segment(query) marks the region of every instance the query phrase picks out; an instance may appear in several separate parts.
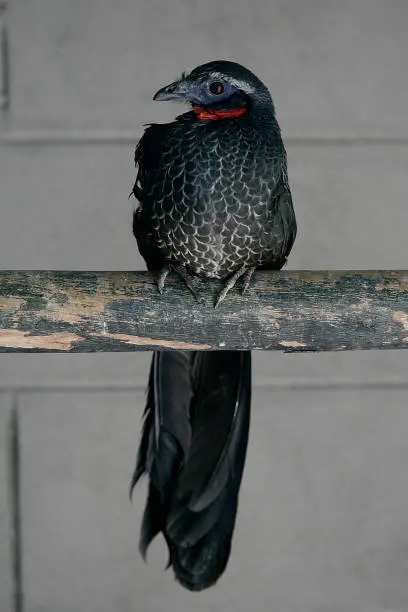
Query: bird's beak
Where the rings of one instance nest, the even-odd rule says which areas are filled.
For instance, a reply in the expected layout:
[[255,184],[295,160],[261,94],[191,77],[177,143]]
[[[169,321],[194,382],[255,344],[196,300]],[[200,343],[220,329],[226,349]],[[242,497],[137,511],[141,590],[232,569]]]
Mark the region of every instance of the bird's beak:
[[175,100],[184,100],[188,92],[188,87],[187,83],[183,80],[178,80],[158,90],[152,99],[162,101]]

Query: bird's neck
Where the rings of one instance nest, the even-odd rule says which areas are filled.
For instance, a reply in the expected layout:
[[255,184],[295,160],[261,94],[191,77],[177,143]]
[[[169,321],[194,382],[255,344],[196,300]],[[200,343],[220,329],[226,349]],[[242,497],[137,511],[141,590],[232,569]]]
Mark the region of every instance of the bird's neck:
[[193,110],[198,119],[205,120],[212,120],[227,119],[236,118],[241,116],[247,113],[247,107],[245,106],[233,108],[224,108],[226,109],[218,108],[206,107],[198,105],[193,105]]
[[249,98],[241,92],[235,92],[233,95],[226,99],[221,101],[214,100],[214,103],[206,105],[200,104],[193,104],[192,109],[198,119],[203,120],[208,120],[231,119],[237,118],[250,112],[251,104]]

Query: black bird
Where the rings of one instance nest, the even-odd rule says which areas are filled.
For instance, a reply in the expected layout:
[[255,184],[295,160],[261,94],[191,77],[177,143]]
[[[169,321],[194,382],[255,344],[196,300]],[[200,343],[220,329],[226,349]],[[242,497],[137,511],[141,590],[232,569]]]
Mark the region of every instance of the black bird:
[[[169,124],[152,124],[145,131],[136,149],[135,158],[137,176],[133,191],[140,205],[134,214],[133,230],[141,253],[161,292],[170,269],[179,274],[196,297],[206,278],[221,278],[225,283],[215,305],[219,305],[239,278],[243,276],[243,292],[248,286],[255,268],[280,269],[285,263],[296,236],[296,224],[287,174],[286,154],[269,90],[253,73],[239,64],[228,61],[215,61],[200,66],[156,93],[154,100],[182,100],[192,107]],[[131,486],[132,490],[143,472],[149,475],[149,491],[141,530],[140,549],[143,555],[154,536],[162,531],[169,549],[169,562],[181,584],[191,590],[201,590],[214,584],[225,569],[229,557],[249,431],[251,386],[251,352],[190,352],[154,352],[150,373],[142,436]]]

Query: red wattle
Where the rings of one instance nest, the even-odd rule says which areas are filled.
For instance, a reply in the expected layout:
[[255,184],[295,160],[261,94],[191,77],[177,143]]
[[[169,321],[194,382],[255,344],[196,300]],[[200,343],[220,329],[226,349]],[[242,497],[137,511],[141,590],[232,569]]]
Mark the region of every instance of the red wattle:
[[193,105],[193,110],[199,119],[208,119],[213,120],[229,118],[234,118],[239,117],[246,113],[247,109],[243,107],[231,109],[216,109],[202,106],[198,105]]

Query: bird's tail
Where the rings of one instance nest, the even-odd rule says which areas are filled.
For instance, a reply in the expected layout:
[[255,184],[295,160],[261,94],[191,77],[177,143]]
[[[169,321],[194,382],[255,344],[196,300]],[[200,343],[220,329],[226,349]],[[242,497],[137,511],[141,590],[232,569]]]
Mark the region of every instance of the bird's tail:
[[149,490],[141,530],[140,549],[144,558],[149,544],[156,534],[162,531],[169,549],[169,565],[172,565],[177,579],[186,588],[196,591],[209,587],[216,582],[225,569],[229,556],[237,509],[239,491],[245,460],[250,418],[251,378],[251,352],[196,352],[154,352],[150,374],[143,428],[136,466],[131,485],[132,490],[143,472],[149,475]]

